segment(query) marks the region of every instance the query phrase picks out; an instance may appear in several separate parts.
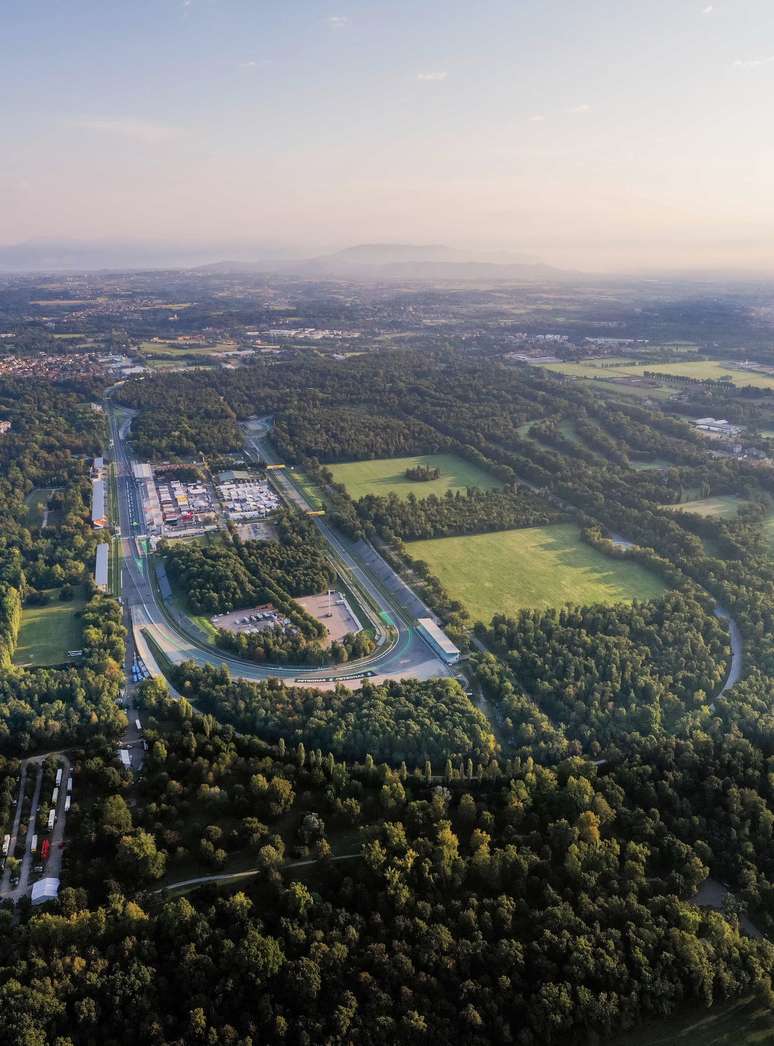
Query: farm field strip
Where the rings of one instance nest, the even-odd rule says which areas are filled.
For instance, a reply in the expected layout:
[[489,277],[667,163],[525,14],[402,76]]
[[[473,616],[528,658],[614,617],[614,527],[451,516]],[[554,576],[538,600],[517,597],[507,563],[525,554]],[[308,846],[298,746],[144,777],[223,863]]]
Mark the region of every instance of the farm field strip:
[[723,378],[730,378],[735,385],[742,387],[774,388],[774,376],[740,368],[731,363],[713,360],[666,363],[650,363],[643,361],[602,366],[600,362],[589,360],[584,362],[572,363],[550,363],[541,365],[549,370],[571,376],[585,378],[643,377],[645,371],[657,374],[682,376],[701,380],[708,379],[717,381]]

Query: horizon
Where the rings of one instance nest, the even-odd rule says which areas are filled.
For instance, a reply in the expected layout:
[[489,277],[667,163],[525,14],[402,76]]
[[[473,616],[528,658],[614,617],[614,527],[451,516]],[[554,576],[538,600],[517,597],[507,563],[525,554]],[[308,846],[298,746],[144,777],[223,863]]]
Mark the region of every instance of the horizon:
[[0,179],[3,200],[0,243],[4,249],[37,241],[158,245],[182,252],[190,246],[271,244],[276,251],[306,258],[363,243],[445,244],[470,250],[506,250],[528,254],[553,267],[607,275],[672,271],[773,273],[770,188],[774,156],[761,140],[774,68],[774,13],[762,0],[722,3],[664,2],[625,12],[608,0],[579,9],[568,2],[510,4],[493,0],[472,18],[468,6],[431,0],[417,12],[406,4],[301,2],[291,10],[261,10],[243,0],[192,0],[68,6],[45,0],[33,10],[14,2],[6,18],[4,43],[6,168]]

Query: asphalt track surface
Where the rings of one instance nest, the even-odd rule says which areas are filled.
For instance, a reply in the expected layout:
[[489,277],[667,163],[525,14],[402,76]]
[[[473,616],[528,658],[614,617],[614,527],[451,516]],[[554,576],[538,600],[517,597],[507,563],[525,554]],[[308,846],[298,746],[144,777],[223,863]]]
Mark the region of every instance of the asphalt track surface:
[[[451,675],[448,668],[437,658],[415,630],[413,620],[380,583],[348,549],[343,541],[323,519],[314,519],[327,544],[331,558],[344,577],[367,594],[376,611],[371,611],[373,626],[380,629],[387,644],[370,657],[346,664],[313,669],[294,666],[258,665],[217,651],[183,629],[165,609],[151,573],[154,568],[148,551],[147,534],[140,493],[132,469],[132,459],[127,442],[129,419],[121,420],[108,399],[107,403],[116,470],[122,565],[122,596],[130,623],[145,632],[170,661],[177,664],[188,660],[203,665],[226,666],[233,677],[249,680],[276,678],[324,689],[342,682],[350,686],[360,686],[366,673],[376,682],[393,678],[426,678]],[[293,489],[286,494],[301,509],[308,508],[300,492],[285,476],[278,483],[284,493],[287,484]]]

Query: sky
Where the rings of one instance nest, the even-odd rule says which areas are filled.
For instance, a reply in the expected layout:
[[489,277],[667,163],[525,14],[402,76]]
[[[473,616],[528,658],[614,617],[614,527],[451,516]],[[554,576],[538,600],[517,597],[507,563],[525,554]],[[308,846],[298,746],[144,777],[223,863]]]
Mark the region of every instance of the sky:
[[412,242],[526,252],[552,264],[595,271],[693,267],[774,270],[774,4],[769,0],[477,0],[120,0],[4,0],[0,34],[0,246],[32,240],[111,240],[259,245],[311,254],[365,242]]

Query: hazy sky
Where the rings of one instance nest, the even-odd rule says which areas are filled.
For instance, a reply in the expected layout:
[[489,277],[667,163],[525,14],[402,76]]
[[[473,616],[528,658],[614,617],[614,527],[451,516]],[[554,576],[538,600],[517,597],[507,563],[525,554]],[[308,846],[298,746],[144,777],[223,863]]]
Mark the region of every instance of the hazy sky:
[[550,262],[597,268],[646,264],[763,266],[774,271],[774,2],[767,0],[489,0],[329,0],[3,0],[0,24],[0,245],[36,238],[136,238],[175,241],[238,240],[318,250],[377,240],[525,249]]

